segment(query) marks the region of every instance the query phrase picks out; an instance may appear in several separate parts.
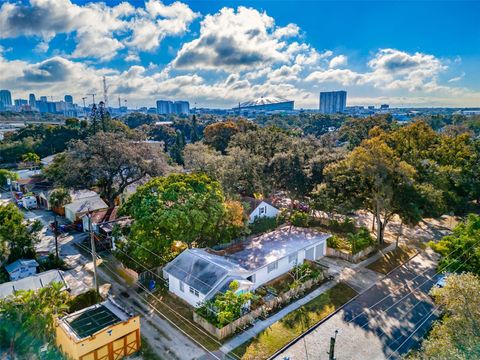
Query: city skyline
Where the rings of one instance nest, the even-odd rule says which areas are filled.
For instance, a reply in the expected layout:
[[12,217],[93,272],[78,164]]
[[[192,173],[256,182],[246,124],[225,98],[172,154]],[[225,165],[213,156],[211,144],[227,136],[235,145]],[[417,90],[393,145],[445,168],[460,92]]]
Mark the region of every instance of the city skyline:
[[[480,59],[480,30],[476,24],[475,16],[480,10],[478,2],[415,2],[404,4],[392,1],[370,2],[368,7],[361,1],[336,3],[301,1],[294,8],[288,1],[226,2],[189,1],[177,2],[152,0],[131,2],[109,1],[103,4],[97,2],[58,0],[23,0],[22,5],[13,1],[5,1],[0,8],[0,89],[10,89],[13,99],[28,99],[29,93],[62,99],[64,94],[71,94],[78,104],[87,93],[102,93],[102,78],[106,75],[111,99],[128,99],[129,107],[154,106],[157,99],[186,99],[194,107],[212,107],[229,108],[239,103],[263,96],[279,97],[294,100],[297,108],[318,108],[318,96],[321,91],[348,90],[348,105],[377,105],[387,103],[394,107],[480,107],[480,75],[477,69]],[[442,24],[435,23],[437,18],[442,18]]]

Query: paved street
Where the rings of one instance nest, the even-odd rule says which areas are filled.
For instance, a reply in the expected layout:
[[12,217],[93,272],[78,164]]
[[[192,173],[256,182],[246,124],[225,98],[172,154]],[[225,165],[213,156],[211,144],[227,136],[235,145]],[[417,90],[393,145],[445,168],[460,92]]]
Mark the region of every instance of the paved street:
[[[419,339],[426,333],[437,314],[429,315],[433,308],[433,304],[428,294],[433,282],[431,278],[435,273],[437,258],[432,252],[420,254],[357,297],[340,311],[314,329],[281,353],[274,359],[283,359],[288,356],[291,360],[316,359],[328,359],[329,338],[338,330],[335,352],[336,358],[344,360],[374,360],[397,359],[418,343]],[[414,337],[408,337],[415,331]],[[389,294],[393,295],[384,299]]]
[[[158,356],[164,360],[187,360],[200,358],[205,353],[202,349],[183,335],[159,315],[152,306],[146,304],[141,296],[121,277],[116,274],[114,265],[115,259],[109,255],[104,265],[98,267],[99,283],[105,285],[111,296],[128,308],[141,315],[142,335]],[[86,233],[72,232],[74,233],[58,236],[60,255],[70,269],[64,273],[66,280],[70,286],[72,295],[81,293],[93,288],[93,263],[90,257],[79,251],[79,247],[88,236]],[[25,213],[25,217],[28,219],[41,221],[44,227],[40,235],[41,240],[36,246],[37,253],[55,252],[55,244],[53,231],[48,228],[48,223],[54,220],[52,212],[41,210],[33,210]],[[61,224],[65,219],[58,216],[58,220]],[[102,254],[102,258],[106,258],[106,254]]]

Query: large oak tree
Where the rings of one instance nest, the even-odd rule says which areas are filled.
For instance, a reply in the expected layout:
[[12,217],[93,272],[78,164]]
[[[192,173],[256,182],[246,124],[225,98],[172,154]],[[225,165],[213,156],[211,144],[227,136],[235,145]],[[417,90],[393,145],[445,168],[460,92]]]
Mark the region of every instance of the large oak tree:
[[166,158],[162,148],[157,144],[130,140],[121,133],[108,133],[100,132],[84,140],[75,141],[66,152],[56,157],[54,161],[46,170],[46,176],[57,184],[65,187],[82,188],[96,187],[100,189],[100,194],[110,206],[114,206],[116,198],[130,185],[148,176],[156,176],[164,174],[167,169]]

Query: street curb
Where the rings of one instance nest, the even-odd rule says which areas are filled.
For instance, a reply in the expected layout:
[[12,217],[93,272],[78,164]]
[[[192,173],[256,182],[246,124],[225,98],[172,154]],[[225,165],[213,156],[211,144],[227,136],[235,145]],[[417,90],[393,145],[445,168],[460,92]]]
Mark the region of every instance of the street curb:
[[[344,308],[344,307],[375,286],[380,282],[384,280],[393,272],[403,266],[409,262],[414,258],[420,254],[420,250],[403,263],[399,265],[390,271],[386,274],[379,280],[364,290],[359,293],[341,306],[333,312],[323,319],[309,328],[303,333],[288,343],[278,350],[273,354],[266,359],[268,360],[272,360],[281,353],[296,343],[304,337],[310,333]],[[348,284],[345,285],[349,286]],[[340,283],[340,281],[337,282]]]

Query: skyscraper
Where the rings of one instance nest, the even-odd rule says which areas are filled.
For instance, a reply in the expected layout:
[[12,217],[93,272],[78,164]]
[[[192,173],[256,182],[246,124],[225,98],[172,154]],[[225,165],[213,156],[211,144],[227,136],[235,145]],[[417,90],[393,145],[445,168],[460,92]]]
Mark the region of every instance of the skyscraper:
[[174,106],[172,101],[164,100],[159,100],[156,102],[157,108],[157,113],[160,114],[164,115],[173,113]]
[[0,90],[0,108],[3,109],[12,106],[12,101],[11,92],[8,90]]
[[320,92],[320,100],[319,107],[320,113],[325,114],[344,113],[346,106],[347,91],[333,91],[331,92]]
[[73,97],[70,95],[65,95],[64,98],[64,100],[66,103],[73,104]]
[[35,108],[36,100],[36,98],[34,94],[32,93],[30,94],[29,95],[29,104],[31,108]]
[[187,101],[175,101],[174,104],[174,109],[173,109],[176,114],[189,114],[190,109],[189,106],[189,102]]

